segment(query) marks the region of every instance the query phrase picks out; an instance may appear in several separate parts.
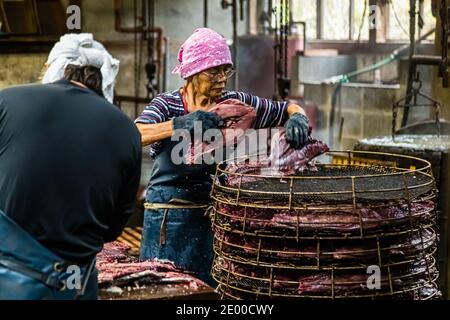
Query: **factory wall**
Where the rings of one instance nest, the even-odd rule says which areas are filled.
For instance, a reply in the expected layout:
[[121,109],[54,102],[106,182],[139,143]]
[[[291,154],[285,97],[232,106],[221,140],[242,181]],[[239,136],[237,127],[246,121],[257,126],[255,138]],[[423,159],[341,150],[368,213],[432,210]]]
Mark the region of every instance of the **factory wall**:
[[38,53],[36,54],[0,54],[0,89],[8,86],[36,82],[43,66],[47,58],[47,54],[42,54]]
[[[91,1],[83,0],[82,5],[82,32],[93,33],[95,39],[103,43],[113,56],[120,60],[120,70],[115,88],[117,94],[134,96],[135,92],[134,85],[134,35],[121,33],[114,30],[114,9],[112,0],[101,0]],[[168,39],[167,90],[173,90],[181,86],[182,82],[178,75],[174,75],[170,73],[177,63],[178,50],[187,37],[197,28],[203,26],[203,0],[155,0],[155,26],[162,28],[164,34]],[[37,82],[43,66],[48,56],[48,52],[38,53],[0,54],[0,89],[9,86]],[[220,1],[209,1],[208,16],[208,27],[213,28],[231,41],[232,37],[232,14],[230,8],[225,10],[221,8]],[[122,23],[123,26],[132,27],[134,22],[133,13],[133,1],[123,1],[125,12]],[[146,93],[145,85],[147,81],[144,68],[146,61],[146,53],[145,46],[142,47],[142,67],[140,71],[139,95],[144,97]],[[133,103],[124,103],[121,108],[130,118],[134,119],[136,113],[140,113],[144,106],[139,104],[137,112]],[[142,184],[148,184],[151,162],[147,155],[144,160],[142,174]],[[245,33],[246,21],[238,21],[238,35]]]
[[[171,75],[171,70],[177,65],[178,50],[187,37],[198,27],[203,27],[203,1],[197,0],[155,0],[155,26],[162,28],[164,35],[168,38],[169,48],[167,72],[167,90],[175,90],[182,84],[182,80],[176,75]],[[83,2],[83,12],[85,12],[85,19],[83,23],[83,31],[92,33],[102,41],[115,41],[128,40],[128,46],[120,49],[116,47],[111,49],[123,62],[124,66],[118,86],[119,92],[133,92],[133,63],[134,56],[133,41],[134,37],[130,34],[122,34],[113,30],[114,20],[112,0],[100,0]],[[232,24],[231,9],[223,10],[219,1],[210,1],[208,9],[208,27],[212,28],[224,35],[228,39],[232,40]],[[124,26],[133,26],[132,7],[132,1],[124,1],[128,7],[125,6],[127,14],[123,22]],[[238,21],[238,34],[245,33],[245,21]],[[145,75],[142,70],[141,92],[144,93]],[[146,61],[144,47],[143,64]]]
[[[348,83],[342,85],[336,96],[336,101],[333,112],[332,103],[332,98],[337,86],[333,85],[323,84],[323,79],[361,69],[364,66],[371,65],[385,56],[359,54],[354,56],[306,57],[299,56],[297,63],[297,72],[292,91],[294,95],[304,95],[305,99],[313,101],[318,105],[317,116],[318,125],[316,135],[326,141],[335,149],[353,149],[353,145],[362,138],[383,135],[390,135],[392,131],[392,105],[405,95],[408,70],[408,62],[406,58],[396,61],[384,66],[378,71],[372,71],[354,78]],[[410,124],[429,119],[433,119],[434,115],[431,108],[414,108],[410,113],[408,123]],[[425,67],[419,67],[422,82],[422,92],[432,96],[432,86],[433,69]],[[399,110],[398,120],[395,127],[400,129],[400,120],[402,116],[402,110]],[[448,116],[441,109],[441,119],[448,120]],[[330,127],[330,116],[334,115],[333,125]],[[448,109],[444,100],[442,109]]]
[[[134,34],[123,34],[114,30],[114,13],[112,0],[104,0],[88,1],[84,0],[82,4],[82,32],[88,32],[93,33],[95,38],[105,44],[112,55],[122,61],[116,87],[116,93],[123,95],[134,95]],[[178,75],[171,75],[170,71],[176,66],[179,47],[195,28],[203,27],[203,0],[155,0],[155,26],[162,28],[164,35],[168,37],[169,43],[167,74],[167,90],[173,90],[179,87],[183,82]],[[37,82],[42,67],[46,60],[48,53],[38,53],[0,54],[0,89],[12,85]],[[208,11],[208,27],[215,29],[231,41],[232,37],[232,22],[231,9],[222,10],[220,1],[210,1]],[[125,14],[122,24],[129,27],[133,27],[133,1],[124,1]],[[143,66],[140,71],[140,79],[139,92],[141,96],[145,96],[145,91],[146,78]],[[125,105],[124,110],[130,117],[134,117],[134,105]],[[246,21],[238,21],[238,34],[244,34]],[[142,66],[146,61],[146,51],[143,45]]]
[[[381,80],[396,83],[402,83],[401,87],[397,85],[376,85],[352,83],[344,85],[339,96],[335,118],[337,122],[333,133],[340,142],[338,146],[342,148],[350,148],[358,139],[372,135],[389,134],[391,129],[391,106],[404,92],[406,69],[401,62],[383,67],[378,75],[374,72],[356,78],[356,82],[373,82],[379,76]],[[104,43],[110,52],[122,62],[115,92],[122,95],[134,95],[134,38],[132,34],[125,34],[114,31],[113,0],[97,0],[95,1],[82,1],[82,32],[93,32],[96,39]],[[169,74],[177,62],[178,48],[196,27],[203,26],[203,0],[155,0],[155,26],[161,27],[169,40],[167,75],[167,90],[177,89],[183,81],[177,76]],[[36,82],[48,53],[21,53],[19,54],[0,54],[0,88],[17,84]],[[300,86],[294,80],[292,95],[304,94],[307,99],[316,102],[319,106],[318,125],[324,139],[328,139],[329,119],[331,108],[332,87],[305,80],[302,93],[296,88]],[[223,10],[220,5],[220,1],[210,1],[208,13],[209,22],[208,26],[220,32],[228,39],[232,39],[231,9]],[[355,61],[348,64],[351,71],[379,60],[383,56],[371,55],[358,55]],[[133,26],[132,1],[124,1],[125,9],[124,26]],[[143,104],[136,111],[133,104],[125,104],[123,110],[132,118],[143,109]],[[140,68],[139,95],[144,97],[146,79],[144,69]],[[246,31],[246,21],[238,21],[238,34],[243,35]],[[342,135],[338,137],[340,118],[344,119]],[[254,65],[255,61],[251,61],[248,66],[241,67],[263,70]],[[326,59],[332,62],[334,58],[346,60],[346,56],[337,56]],[[445,116],[450,109],[448,104],[443,106]],[[311,67],[315,75],[319,74],[319,68]],[[145,64],[145,48],[141,60]],[[428,91],[429,84],[423,85]]]
[[[392,119],[392,104],[399,99],[401,93],[399,85],[380,85],[356,83],[343,84],[337,97],[334,112],[334,121],[330,140],[330,119],[332,112],[332,97],[336,86],[330,85],[326,85],[315,82],[303,83],[305,99],[314,101],[318,106],[317,124],[318,124],[316,136],[327,141],[332,148],[337,150],[352,149],[354,144],[363,137],[367,137],[381,135],[387,135],[391,133]],[[341,119],[343,119],[341,135],[340,130]]]

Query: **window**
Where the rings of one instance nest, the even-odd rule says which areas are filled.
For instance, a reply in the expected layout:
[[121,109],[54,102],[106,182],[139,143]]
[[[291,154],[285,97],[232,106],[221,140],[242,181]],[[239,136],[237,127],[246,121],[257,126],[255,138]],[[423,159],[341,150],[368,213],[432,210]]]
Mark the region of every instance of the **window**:
[[[370,36],[369,25],[370,3],[373,1],[365,0],[291,0],[291,6],[292,16],[295,21],[305,21],[307,26],[307,39],[340,40],[368,41]],[[378,42],[383,42],[387,40],[400,41],[409,41],[409,0],[379,0],[377,6],[383,6],[382,11],[385,15],[381,22],[383,27],[382,34],[377,36]],[[423,26],[422,30],[417,29],[416,38],[434,28],[436,21],[432,14],[432,0],[418,0],[417,10],[419,11],[423,21]],[[435,35],[430,35],[426,40],[433,40]]]
[[354,11],[353,12],[353,20],[352,35],[351,40],[360,40],[369,41],[369,28],[368,23],[369,5],[368,0],[353,0]]
[[[367,41],[369,37],[367,17],[368,13],[368,0],[292,0],[291,5],[292,16],[294,21],[305,21],[307,26],[307,39],[313,39],[338,40],[363,40]],[[320,24],[318,29],[318,23]]]
[[349,18],[350,0],[323,0],[322,3],[323,30],[322,39],[331,40],[349,40]]
[[[409,40],[409,1],[399,0],[389,0],[389,14],[388,37],[389,40]],[[422,0],[416,9],[420,11],[424,24],[421,34],[424,34],[436,26],[436,18],[432,16],[431,4],[431,0]],[[416,38],[419,38],[419,31],[416,24]],[[426,40],[434,40],[434,35],[430,35]]]
[[295,21],[302,21],[306,22],[306,35],[308,39],[317,39],[317,8],[316,3],[317,5],[317,0],[294,0],[291,4],[292,19]]

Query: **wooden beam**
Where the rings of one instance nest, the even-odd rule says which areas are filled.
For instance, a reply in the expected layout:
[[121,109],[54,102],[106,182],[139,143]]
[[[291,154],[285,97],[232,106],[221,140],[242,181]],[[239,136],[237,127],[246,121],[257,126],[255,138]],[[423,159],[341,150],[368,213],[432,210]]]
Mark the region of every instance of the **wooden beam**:
[[[377,34],[376,33],[376,29],[374,28],[370,28],[370,19],[369,22],[369,42],[371,45],[375,45],[376,43]],[[371,13],[372,15],[373,13],[371,10],[372,6],[377,6],[377,0],[369,0],[369,7],[368,16],[370,17]],[[377,19],[377,17],[374,18]],[[377,22],[376,19],[375,22]]]
[[11,37],[3,39],[0,39],[0,54],[23,53],[48,53],[58,39],[56,38],[51,39],[47,37],[25,37]]
[[369,15],[374,13],[370,9],[372,6],[376,6],[375,17],[375,24],[376,24],[375,28],[371,28],[369,31],[369,43],[374,44],[381,43],[385,43],[388,37],[389,17],[389,5],[387,1],[369,0],[369,11]]
[[[338,50],[339,54],[365,54],[369,53],[376,54],[383,54],[388,55],[395,50],[399,48],[407,42],[393,42],[391,41],[374,45],[370,43],[366,42],[361,42],[359,43],[355,41],[341,40],[332,41],[328,40],[308,40],[308,48],[314,50],[325,49],[333,49]],[[433,54],[434,50],[434,44],[430,43],[422,43],[416,47],[416,53],[421,54]],[[404,56],[407,57],[407,54]]]
[[376,42],[379,43],[385,43],[388,37],[389,23],[389,4],[386,2],[381,4],[379,3],[378,5],[379,7],[377,19],[378,19],[379,23],[377,26],[376,33]]
[[248,3],[248,12],[249,10],[248,19],[248,26],[249,34],[256,35],[257,35],[258,31],[258,22],[257,24],[258,18],[258,9],[257,11],[258,5],[257,0],[249,0]]

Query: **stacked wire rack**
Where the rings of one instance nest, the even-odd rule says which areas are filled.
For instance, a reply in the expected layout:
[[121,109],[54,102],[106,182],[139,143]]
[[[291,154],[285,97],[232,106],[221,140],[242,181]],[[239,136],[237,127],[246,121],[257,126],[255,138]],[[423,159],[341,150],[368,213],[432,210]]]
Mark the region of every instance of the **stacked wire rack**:
[[[267,176],[254,174],[238,173],[243,171],[228,169],[247,166],[250,160],[242,159],[227,161],[218,166],[211,193],[214,203],[213,210],[214,246],[215,257],[211,273],[219,284],[218,290],[224,299],[352,299],[404,299],[423,300],[439,298],[440,292],[436,284],[438,276],[435,255],[438,239],[436,231],[436,188],[428,161],[417,158],[393,154],[351,151],[332,151],[320,157],[322,164],[316,164],[318,171],[308,171],[295,176]],[[378,156],[388,159],[393,165],[365,164],[354,159],[370,159]],[[332,159],[347,159],[338,163]]]

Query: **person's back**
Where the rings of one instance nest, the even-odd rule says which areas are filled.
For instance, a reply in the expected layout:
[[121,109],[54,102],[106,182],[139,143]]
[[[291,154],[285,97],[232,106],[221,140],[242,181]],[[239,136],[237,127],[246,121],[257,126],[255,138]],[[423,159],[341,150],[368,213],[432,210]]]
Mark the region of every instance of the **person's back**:
[[17,86],[0,91],[0,210],[46,247],[64,259],[78,263],[88,262],[102,248],[103,242],[115,239],[134,209],[134,200],[140,177],[141,154],[140,135],[134,124],[118,109],[92,90],[77,85],[67,80],[61,80],[53,84]]

